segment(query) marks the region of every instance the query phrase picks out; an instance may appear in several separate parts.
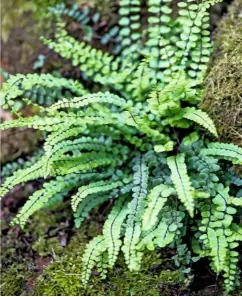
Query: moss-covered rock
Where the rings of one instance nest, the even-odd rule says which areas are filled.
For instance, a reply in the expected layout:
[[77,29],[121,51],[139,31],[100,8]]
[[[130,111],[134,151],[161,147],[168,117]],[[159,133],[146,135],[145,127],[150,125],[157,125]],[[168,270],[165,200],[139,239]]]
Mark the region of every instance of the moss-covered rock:
[[215,50],[210,63],[210,67],[205,86],[205,92],[204,99],[202,103],[202,108],[206,109],[207,111],[214,120],[219,130],[221,141],[232,142],[242,147],[242,63],[242,8],[242,0],[235,0],[229,7],[229,11],[217,26],[217,29],[215,33]]

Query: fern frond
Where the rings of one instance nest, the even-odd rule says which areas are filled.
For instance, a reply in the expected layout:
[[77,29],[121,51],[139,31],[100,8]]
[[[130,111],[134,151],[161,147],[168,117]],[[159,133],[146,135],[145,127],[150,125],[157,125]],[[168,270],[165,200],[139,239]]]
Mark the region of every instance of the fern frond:
[[43,105],[49,105],[62,98],[63,97],[68,96],[68,92],[74,95],[83,95],[88,92],[84,88],[79,82],[64,78],[59,78],[54,76],[50,74],[30,74],[26,75],[19,74],[15,75],[11,75],[9,79],[3,84],[3,87],[0,93],[1,95],[1,105],[5,108],[13,108],[17,100],[23,101],[24,98],[29,99],[29,101],[33,103],[37,103]]
[[184,213],[177,211],[172,211],[168,208],[164,210],[161,214],[158,221],[155,226],[148,231],[142,232],[140,238],[141,238],[137,246],[137,250],[142,250],[146,248],[153,251],[156,247],[164,247],[174,241],[174,238],[180,233],[179,229],[183,227],[182,221],[184,217]]
[[183,116],[185,118],[193,121],[197,123],[205,128],[215,136],[218,137],[218,135],[216,129],[216,128],[213,122],[210,118],[207,113],[193,107],[187,107],[189,108],[185,108]]
[[78,156],[71,157],[67,156],[53,160],[52,167],[53,172],[58,175],[65,175],[67,174],[80,172],[87,171],[94,171],[95,168],[102,167],[112,164],[113,164],[118,160],[112,159],[113,158],[109,154],[101,152],[99,153],[95,152],[91,152],[89,153],[85,153]]
[[15,172],[20,169],[25,169],[33,165],[39,160],[40,160],[44,153],[43,149],[41,148],[40,148],[31,156],[30,156],[26,159],[25,159],[21,157],[12,162],[10,162],[1,167],[1,176],[2,178],[6,178],[14,174],[14,172]]
[[141,257],[142,255],[136,250],[136,246],[139,240],[141,232],[141,227],[142,215],[144,211],[145,199],[147,194],[148,180],[148,168],[146,164],[144,156],[138,155],[135,161],[133,182],[134,186],[132,190],[133,192],[132,196],[133,198],[128,205],[128,214],[127,225],[124,238],[124,244],[122,248],[125,258],[126,263],[130,270],[138,270],[140,266]]
[[137,52],[139,48],[141,39],[141,31],[140,33],[141,25],[141,15],[140,17],[141,4],[140,0],[120,0],[120,8],[119,13],[121,17],[119,21],[120,28],[121,46],[122,50],[121,51],[121,55],[125,57],[126,56],[132,54],[131,58],[137,57]]
[[97,270],[101,279],[103,280],[105,279],[108,272],[109,265],[108,262],[108,255],[107,251],[104,251],[99,258],[96,264],[97,268]]
[[71,126],[71,125],[76,126],[81,126],[86,127],[84,126],[88,124],[93,125],[102,125],[117,124],[119,120],[122,124],[122,114],[118,114],[110,113],[110,117],[104,116],[106,117],[98,116],[86,116],[83,111],[77,111],[76,113],[72,112],[68,112],[60,111],[62,112],[57,112],[52,116],[40,117],[42,116],[35,116],[31,118],[19,118],[21,119],[7,121],[1,124],[0,129],[3,130],[11,128],[21,127],[25,127],[51,132],[56,131],[60,129],[64,129],[64,125],[67,128]]
[[82,201],[85,198],[89,195],[94,194],[101,192],[106,192],[119,187],[123,185],[123,184],[121,181],[117,181],[115,182],[111,180],[112,181],[100,181],[92,183],[91,183],[88,185],[83,186],[79,188],[77,193],[73,196],[72,195],[72,200],[71,202],[73,210],[76,211],[78,206]]
[[174,190],[172,187],[163,184],[155,187],[150,191],[146,199],[146,202],[147,206],[143,215],[142,226],[142,231],[146,231],[152,228],[156,223],[158,219],[158,215],[160,211],[166,202],[168,197],[176,192]]
[[225,280],[224,281],[227,294],[228,293],[234,290],[236,286],[240,286],[241,283],[240,282],[239,276],[240,272],[238,267],[239,257],[239,253],[236,251],[230,250],[227,255],[226,258],[226,264],[224,268],[224,272],[225,272],[223,276],[224,276]]
[[141,252],[137,250],[137,245],[139,242],[140,237],[141,233],[141,225],[140,223],[136,223],[134,222],[132,226],[127,226],[126,228],[124,240],[122,250],[124,254],[126,263],[130,271],[138,271],[140,268],[142,256]]
[[107,195],[101,195],[103,196],[97,195],[92,195],[91,197],[87,197],[79,204],[77,209],[75,213],[74,211],[74,217],[75,227],[79,229],[82,223],[87,217],[89,214],[91,210],[109,200],[111,196]]
[[87,106],[90,104],[97,103],[106,103],[114,105],[121,107],[125,107],[126,101],[118,96],[109,92],[102,93],[100,92],[98,93],[92,94],[88,94],[84,96],[80,97],[75,97],[70,100],[66,99],[61,100],[61,101],[54,104],[47,110],[52,111],[59,109],[68,108],[78,108],[82,107]]
[[222,159],[226,159],[230,160],[235,164],[242,164],[242,148],[238,147],[238,146],[231,143],[218,143],[214,142],[216,143],[210,143],[208,144],[208,148],[202,150],[201,153],[205,155],[212,155]]
[[152,58],[150,60],[151,76],[157,77],[158,80],[162,81],[166,81],[169,76],[172,67],[175,63],[176,59],[174,54],[176,49],[170,42],[170,36],[172,27],[171,16],[172,10],[170,6],[170,0],[166,1],[158,0],[148,0],[148,9],[149,13],[148,22],[149,25],[148,30],[148,39],[146,42],[146,50]]
[[11,224],[19,224],[23,229],[29,217],[38,210],[44,207],[51,198],[55,195],[64,191],[69,190],[77,186],[80,181],[86,178],[91,178],[95,174],[85,174],[83,175],[68,175],[64,177],[58,177],[54,180],[43,184],[42,189],[37,191],[30,197],[21,210],[13,220]]
[[121,228],[123,223],[125,219],[128,214],[127,203],[127,198],[128,197],[124,196],[117,201],[112,209],[112,210],[105,223],[103,229],[103,235],[104,235],[107,246],[108,252],[108,259],[109,267],[113,267],[116,261],[122,242],[120,238],[121,236]]
[[187,173],[187,168],[185,162],[185,158],[184,154],[180,154],[178,155],[167,158],[167,163],[171,171],[171,178],[177,192],[177,194],[179,198],[189,213],[191,217],[193,217],[194,211],[194,200],[192,195],[192,191],[190,179]]
[[57,147],[62,146],[60,145],[64,143],[62,141],[68,138],[81,134],[86,128],[85,124],[84,126],[80,126],[74,127],[66,126],[63,128],[57,131],[55,131],[49,134],[46,139],[44,146],[44,150],[46,151],[46,154],[52,150],[56,143],[62,143],[57,145],[59,146]]
[[213,263],[215,267],[217,273],[221,272],[224,268],[226,259],[228,243],[225,236],[222,233],[221,235],[217,234],[215,230],[211,228],[208,228],[208,238],[209,246],[211,250],[211,252],[210,254],[213,260]]
[[90,78],[90,77],[96,82],[100,83],[104,85],[108,85],[113,84],[114,88],[120,89],[120,86],[114,82],[118,79],[118,75],[117,71],[120,65],[120,59],[113,56],[111,54],[105,53],[92,47],[84,42],[79,42],[68,34],[63,28],[64,24],[60,22],[58,24],[58,29],[56,35],[56,41],[48,40],[44,40],[44,43],[50,48],[55,51],[64,58],[68,59],[72,59],[73,66],[79,66],[81,70]]
[[0,189],[0,196],[1,198],[5,195],[16,185],[22,183],[24,183],[31,180],[37,179],[43,176],[44,174],[43,169],[45,162],[45,157],[42,157],[39,161],[28,168],[22,169],[17,170],[13,175],[7,178],[6,179],[2,185]]
[[95,266],[96,265],[102,261],[102,254],[105,252],[106,248],[105,240],[104,236],[100,235],[96,237],[87,245],[87,246],[84,254],[82,260],[83,264],[83,268],[82,275],[81,279],[84,287],[86,287],[89,279],[91,275],[92,270]]

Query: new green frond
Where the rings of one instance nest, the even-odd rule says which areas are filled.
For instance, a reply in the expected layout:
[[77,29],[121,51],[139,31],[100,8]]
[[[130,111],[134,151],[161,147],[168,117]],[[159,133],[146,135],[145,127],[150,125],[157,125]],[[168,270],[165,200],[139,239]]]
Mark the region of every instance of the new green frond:
[[94,103],[106,103],[122,107],[125,106],[126,102],[125,100],[114,94],[108,93],[110,92],[104,92],[106,93],[88,94],[82,97],[75,97],[70,100],[66,99],[64,99],[57,103],[52,105],[49,109],[49,111],[66,108],[78,108],[82,107],[87,106]]
[[147,206],[143,215],[142,226],[142,231],[146,231],[152,228],[156,223],[158,219],[158,215],[160,211],[165,204],[169,196],[176,193],[172,187],[165,185],[159,185],[155,187],[149,192],[149,193],[146,199],[146,202]]
[[83,177],[84,176],[78,175],[68,175],[64,177],[58,177],[57,179],[44,184],[42,189],[35,192],[34,193],[33,195],[29,197],[29,199],[18,214],[14,219],[11,224],[19,224],[23,229],[29,217],[35,212],[45,206],[50,199],[55,195],[64,191],[69,190],[75,187],[80,181]]
[[216,129],[216,128],[213,122],[206,113],[200,110],[196,110],[193,106],[193,108],[186,108],[184,113],[183,116],[185,118],[193,121],[197,123],[205,128],[215,136],[217,137],[218,135]]
[[43,176],[44,172],[43,173],[43,168],[45,163],[45,159],[44,156],[41,160],[31,166],[31,167],[24,169],[17,170],[13,175],[7,178],[6,179],[2,185],[0,189],[0,196],[1,198],[5,195],[16,185],[22,183],[24,183],[31,180],[37,179]]
[[226,258],[228,244],[226,238],[223,234],[217,234],[215,230],[211,228],[208,228],[208,236],[209,248],[211,249],[211,253],[210,256],[212,257],[214,266],[215,266],[216,272],[219,273],[223,270]]
[[208,146],[208,148],[202,150],[202,154],[207,155],[212,155],[222,159],[226,159],[230,160],[235,164],[242,164],[242,148],[239,147],[231,143],[209,143]]
[[179,198],[182,202],[191,216],[193,217],[194,213],[194,197],[193,199],[191,184],[190,179],[187,173],[187,168],[185,162],[185,158],[184,154],[178,154],[180,155],[170,157],[167,159],[167,163],[171,171],[171,177],[172,181],[175,186],[176,191]]
[[116,261],[122,242],[120,238],[121,236],[121,231],[122,225],[125,219],[128,214],[127,201],[127,197],[123,196],[116,202],[109,216],[104,225],[103,232],[103,234],[105,237],[106,242],[108,251],[108,259],[109,267],[113,267]]
[[92,271],[92,270],[96,265],[102,261],[102,255],[106,249],[105,240],[104,236],[99,235],[95,238],[88,244],[85,252],[82,259],[83,263],[83,270],[81,279],[84,286],[86,287],[88,281],[91,275]]
[[87,92],[84,88],[79,82],[69,79],[56,77],[50,74],[31,74],[25,75],[19,74],[14,76],[11,75],[9,79],[3,85],[1,92],[1,104],[5,109],[10,108],[17,108],[15,104],[17,100],[23,101],[24,97],[25,98],[31,101],[30,102],[39,104],[40,105],[49,105],[55,102],[63,97],[67,96],[68,92],[71,92],[72,95],[83,95]]
[[94,194],[101,192],[106,192],[116,188],[122,186],[123,183],[120,181],[112,182],[114,181],[97,181],[99,182],[90,183],[89,185],[80,187],[78,190],[78,192],[73,196],[72,197],[72,207],[74,211],[76,211],[78,206],[82,201],[85,198],[89,195]]
[[124,244],[122,248],[124,254],[126,263],[130,270],[138,270],[140,266],[141,256],[140,252],[136,251],[136,246],[139,240],[141,232],[141,227],[142,215],[144,211],[145,199],[147,194],[148,178],[148,169],[145,160],[144,156],[139,155],[135,161],[133,182],[134,186],[132,190],[133,192],[131,201],[128,205],[128,214],[127,225],[124,238]]

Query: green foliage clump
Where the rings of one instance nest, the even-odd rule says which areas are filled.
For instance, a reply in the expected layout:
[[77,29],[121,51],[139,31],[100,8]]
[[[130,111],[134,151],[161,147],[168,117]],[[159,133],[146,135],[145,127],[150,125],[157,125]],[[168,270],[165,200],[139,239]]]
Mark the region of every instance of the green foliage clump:
[[[211,50],[208,10],[210,6],[218,1],[178,2],[178,16],[173,15],[170,1],[165,1],[160,9],[160,0],[147,1],[149,11],[147,40],[143,40],[140,24],[140,0],[120,1],[121,53],[117,56],[94,48],[84,42],[79,42],[67,33],[59,16],[55,40],[44,40],[47,45],[65,58],[71,59],[74,66],[80,67],[84,80],[92,80],[101,88],[99,93],[73,94],[73,98],[63,98],[50,106],[39,108],[39,115],[27,118],[23,117],[2,123],[1,128],[24,127],[45,131],[44,155],[30,167],[18,170],[4,181],[0,190],[1,197],[7,194],[15,185],[40,178],[48,179],[42,188],[32,195],[12,222],[23,227],[32,214],[49,203],[56,195],[70,198],[77,228],[79,227],[92,209],[108,200],[114,204],[104,225],[103,232],[89,242],[82,256],[82,271],[79,275],[83,288],[87,288],[94,268],[103,280],[117,262],[119,253],[123,252],[125,263],[131,272],[140,271],[146,252],[168,246],[176,249],[178,254],[172,258],[184,277],[191,274],[190,264],[202,257],[208,257],[215,274],[224,274],[226,291],[232,291],[239,282],[239,254],[237,249],[241,240],[242,228],[239,218],[241,211],[241,181],[231,169],[234,164],[242,164],[242,149],[235,145],[210,141],[217,136],[216,126],[205,112],[196,108],[201,99],[201,86]],[[11,87],[3,93],[4,104],[8,107],[14,105],[11,98],[23,97],[14,86],[12,95]],[[191,234],[192,243],[186,245],[185,234]],[[57,79],[53,78],[54,87],[58,85]],[[36,76],[36,84],[43,77]],[[69,83],[63,78],[63,85]],[[70,86],[79,84],[69,82]],[[204,134],[205,129],[211,136]],[[154,38],[158,31],[159,38]]]

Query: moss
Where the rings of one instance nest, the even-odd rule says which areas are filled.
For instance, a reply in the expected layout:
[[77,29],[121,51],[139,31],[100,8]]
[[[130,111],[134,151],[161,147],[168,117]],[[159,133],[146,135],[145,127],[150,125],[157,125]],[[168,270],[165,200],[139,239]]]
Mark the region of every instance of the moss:
[[[69,219],[72,215],[68,202],[64,202],[57,206],[51,209],[44,209],[36,213],[29,221],[23,233],[17,228],[9,228],[5,220],[2,226],[2,230],[5,235],[2,243],[3,249],[1,256],[4,263],[4,271],[3,286],[7,290],[5,295],[36,295],[40,296],[47,295],[51,296],[66,295],[82,296],[83,295],[101,296],[114,295],[148,295],[169,295],[177,295],[169,293],[175,288],[179,288],[184,291],[185,286],[179,280],[179,272],[169,270],[170,266],[170,258],[165,258],[167,255],[165,250],[163,255],[158,252],[147,252],[144,257],[143,265],[139,273],[129,272],[121,255],[114,270],[110,271],[106,280],[102,281],[94,270],[89,286],[85,292],[81,286],[82,258],[84,249],[89,240],[101,232],[103,217],[95,213],[95,221],[92,216],[80,229],[76,230]],[[13,214],[9,213],[9,208],[5,215],[10,219]]]
[[242,20],[241,16],[242,6],[241,0],[236,0],[229,6],[229,10],[227,14],[218,25],[215,35],[215,50],[210,63],[210,69],[206,81],[204,99],[202,103],[202,108],[206,109],[214,120],[218,128],[220,135],[220,140],[228,142],[232,142],[242,147],[242,74],[242,50]]
[[179,283],[180,279],[180,275],[179,271],[172,271],[168,269],[169,270],[165,270],[161,271],[160,276],[161,281],[165,284],[172,284]]
[[63,257],[59,257],[49,265],[38,279],[33,295],[46,295],[53,296],[57,295],[92,296],[98,296],[141,295],[147,295],[154,296],[162,294],[166,291],[168,296],[171,285],[177,285],[182,286],[179,282],[179,272],[166,269],[168,263],[168,259],[161,259],[159,254],[155,252],[150,252],[145,255],[141,270],[138,274],[128,271],[124,263],[124,259],[120,257],[113,271],[109,271],[107,279],[103,281],[99,279],[97,272],[94,271],[93,275],[86,291],[82,289],[80,280],[82,269],[82,263],[81,259],[88,237],[85,230],[79,230],[65,249]]
[[15,265],[8,270],[8,271],[1,274],[1,296],[16,296],[24,294],[24,288],[27,280],[30,278],[31,274],[27,272],[23,273],[19,273],[19,267]]

